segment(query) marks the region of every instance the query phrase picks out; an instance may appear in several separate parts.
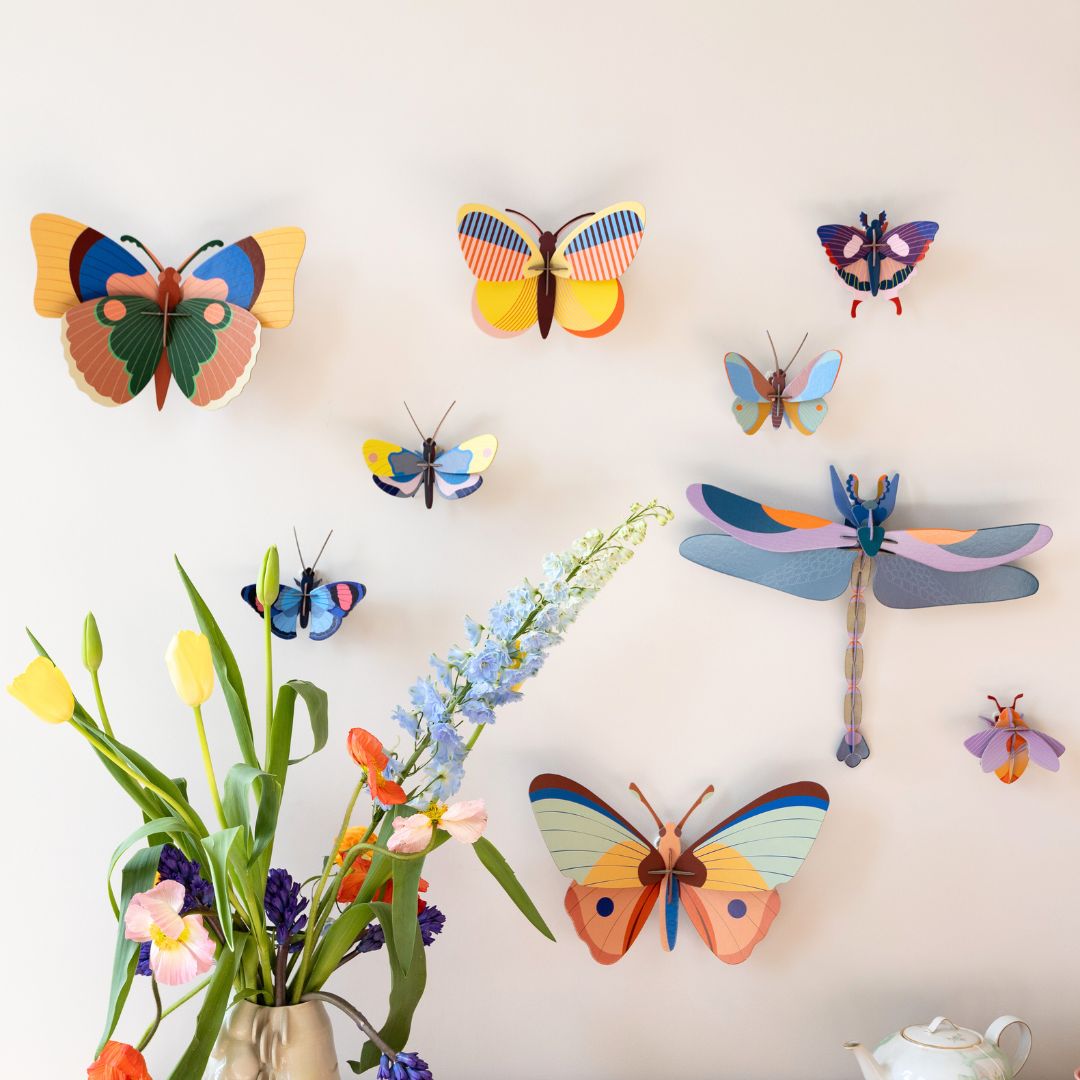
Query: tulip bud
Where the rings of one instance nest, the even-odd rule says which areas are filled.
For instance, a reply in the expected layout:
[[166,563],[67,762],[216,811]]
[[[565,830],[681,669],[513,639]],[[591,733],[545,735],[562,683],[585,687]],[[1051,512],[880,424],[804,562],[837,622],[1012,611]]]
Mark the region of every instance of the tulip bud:
[[83,651],[82,656],[84,665],[89,672],[94,673],[100,668],[103,656],[102,644],[96,620],[92,612],[88,612],[84,620],[83,635]]
[[272,545],[267,550],[264,556],[258,582],[256,586],[256,595],[264,610],[268,610],[278,597],[280,589],[280,582],[279,557],[276,545]]
[[25,705],[41,719],[49,723],[56,724],[68,721],[72,718],[75,706],[74,696],[68,682],[62,672],[46,657],[38,656],[28,665],[23,674],[17,676],[7,688],[14,697]]
[[211,696],[214,685],[214,671],[209,640],[203,634],[189,630],[182,630],[175,635],[166,652],[165,661],[176,692],[183,702],[193,708],[200,706]]

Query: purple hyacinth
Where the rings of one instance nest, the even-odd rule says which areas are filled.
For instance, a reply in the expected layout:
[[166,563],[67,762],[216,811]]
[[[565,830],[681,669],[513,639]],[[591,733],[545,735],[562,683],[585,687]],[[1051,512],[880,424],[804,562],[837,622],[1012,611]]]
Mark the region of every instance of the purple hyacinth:
[[433,1080],[433,1075],[425,1061],[416,1052],[401,1052],[396,1054],[393,1062],[386,1053],[381,1055],[377,1074],[377,1080]]
[[[309,900],[300,893],[301,887],[285,869],[270,869],[268,876],[264,903],[267,919],[276,932],[276,941],[279,946],[286,944],[293,936],[301,932],[307,925],[307,916],[302,914],[308,906]],[[293,952],[301,946],[298,941],[292,947]]]
[[[212,885],[201,877],[201,870],[199,862],[187,859],[175,846],[166,843],[159,857],[158,874],[160,880],[173,880],[183,885],[185,892],[180,914],[185,915],[196,909],[214,909],[215,895]],[[150,953],[150,941],[140,944],[136,974],[146,976],[152,975],[149,961]]]
[[[428,905],[418,916],[418,927],[424,947],[430,946],[434,942],[434,937],[442,932],[447,917],[434,905]],[[377,951],[385,945],[385,935],[381,924],[373,921],[360,935],[352,955],[357,955]]]

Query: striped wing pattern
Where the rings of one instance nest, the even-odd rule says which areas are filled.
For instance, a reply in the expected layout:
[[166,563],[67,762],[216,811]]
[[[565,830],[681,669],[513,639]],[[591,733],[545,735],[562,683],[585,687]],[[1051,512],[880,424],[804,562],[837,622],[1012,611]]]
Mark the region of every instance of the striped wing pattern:
[[556,253],[556,260],[561,255],[568,265],[570,278],[581,281],[603,281],[616,279],[624,273],[635,257],[643,234],[645,219],[644,207],[637,203],[621,203],[603,210],[569,234]]
[[479,279],[486,282],[506,282],[517,281],[527,276],[526,271],[529,263],[540,258],[538,250],[532,240],[517,226],[497,211],[489,207],[470,205],[461,208],[458,213],[458,235],[463,255],[472,273]]

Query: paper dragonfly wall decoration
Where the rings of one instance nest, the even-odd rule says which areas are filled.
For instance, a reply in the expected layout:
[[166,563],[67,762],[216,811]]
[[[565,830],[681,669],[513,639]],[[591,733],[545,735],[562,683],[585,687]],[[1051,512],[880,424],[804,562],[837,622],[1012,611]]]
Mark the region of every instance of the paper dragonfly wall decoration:
[[743,962],[767,933],[781,906],[777,886],[788,882],[800,868],[816,838],[830,803],[826,790],[816,783],[798,782],[770,791],[737,811],[684,849],[681,837],[687,818],[715,789],[710,785],[677,824],[661,821],[635,783],[630,785],[654,819],[660,834],[655,845],[622,816],[585,787],[563,776],[543,773],[532,781],[529,791],[533,812],[555,864],[571,881],[564,902],[577,933],[598,963],[612,964],[624,956],[644,926],[657,900],[663,895],[661,942],[665,951],[675,947],[681,905],[706,944],[718,958],[730,964]]
[[212,255],[182,280],[181,274],[199,254],[223,244],[218,239],[204,243],[176,268],[163,266],[154,254],[132,235],[120,239],[140,249],[156,267],[156,277],[129,251],[97,231],[65,217],[41,213],[32,219],[31,235],[37,259],[35,307],[39,315],[61,318],[61,335],[71,374],[79,387],[99,404],[111,406],[128,402],[154,380],[158,408],[162,409],[171,379],[195,405],[213,408],[225,405],[244,388],[256,359],[261,328],[286,327],[293,317],[293,279],[306,242],[299,228],[279,228],[247,237]]
[[[569,332],[581,337],[598,337],[613,330],[623,315],[624,298],[619,279],[635,257],[645,225],[645,209],[640,203],[624,201],[596,213],[577,215],[554,232],[545,231],[520,211],[506,210],[529,221],[539,236],[535,239],[496,209],[475,203],[460,207],[457,217],[458,237],[466,262],[478,281],[474,292],[473,315],[480,328],[495,337],[513,337],[539,323],[541,336],[546,339],[553,319]],[[559,241],[559,233],[583,217],[588,218]]]
[[794,380],[787,382],[787,372],[806,340],[806,335],[786,366],[781,369],[771,335],[767,335],[774,355],[774,370],[767,377],[742,355],[732,352],[726,354],[724,361],[728,378],[736,397],[732,409],[735,419],[746,434],[751,435],[759,430],[768,416],[777,430],[783,421],[805,435],[813,434],[827,413],[827,405],[823,397],[833,389],[842,361],[841,353],[831,349],[810,362]]
[[892,300],[898,316],[902,313],[901,300],[896,294],[914,275],[916,264],[924,258],[939,228],[935,221],[916,221],[889,228],[885,211],[881,211],[876,219],[870,220],[865,212],[860,214],[861,228],[836,224],[822,226],[817,229],[817,234],[841,281],[858,294],[852,302],[850,315],[854,319],[859,304],[868,297],[886,297]]
[[803,513],[773,508],[710,485],[692,485],[686,493],[692,506],[726,533],[691,536],[683,541],[679,551],[685,558],[713,570],[805,598],[823,600],[836,598],[850,586],[847,622],[849,637],[845,660],[844,732],[836,758],[853,768],[870,755],[868,744],[860,729],[863,702],[858,684],[863,668],[862,634],[866,617],[865,598],[872,576],[874,593],[881,602],[892,608],[915,608],[1001,601],[1032,595],[1038,588],[1038,579],[1023,569],[1005,564],[1042,548],[1053,536],[1046,525],[1026,524],[971,530],[933,529],[884,530],[882,523],[893,513],[900,476],[880,477],[874,498],[862,498],[855,474],[842,481],[833,467],[831,473],[834,499],[843,521],[839,523]]
[[[332,534],[331,530],[312,565],[308,566],[301,552],[298,538],[294,527],[294,536],[303,571],[300,579],[294,579],[296,588],[282,584],[277,598],[271,607],[271,629],[276,637],[290,639],[297,637],[296,626],[298,620],[301,629],[310,629],[309,638],[318,641],[325,640],[337,631],[343,620],[366,595],[366,587],[358,582],[340,581],[324,584],[315,576],[315,568]],[[263,605],[256,596],[256,586],[251,584],[241,588],[241,596],[259,615],[265,617]]]
[[456,402],[451,402],[431,437],[424,436],[406,403],[405,408],[423,442],[422,451],[411,451],[392,443],[376,439],[367,439],[363,445],[364,459],[373,474],[373,481],[378,488],[396,497],[413,497],[423,486],[426,508],[432,509],[434,489],[447,499],[461,499],[475,492],[484,481],[480,474],[493,462],[498,446],[495,436],[488,434],[473,437],[448,450],[439,452],[436,440],[443,423]]
[[972,754],[980,758],[983,772],[994,772],[1003,783],[1011,784],[1024,775],[1030,758],[1045,769],[1056,772],[1060,768],[1059,758],[1065,751],[1064,745],[1055,739],[1030,727],[1015,707],[1022,694],[1016,694],[1011,706],[1004,707],[992,695],[987,698],[995,704],[998,713],[993,717],[980,716],[988,728],[965,740],[964,745]]

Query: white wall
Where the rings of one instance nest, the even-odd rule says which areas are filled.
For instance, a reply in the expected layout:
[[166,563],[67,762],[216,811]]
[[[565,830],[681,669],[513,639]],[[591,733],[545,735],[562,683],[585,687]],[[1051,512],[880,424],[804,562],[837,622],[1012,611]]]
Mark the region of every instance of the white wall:
[[[464,793],[490,801],[491,831],[560,935],[555,946],[534,934],[464,851],[448,849],[430,864],[431,896],[449,916],[412,1041],[446,1078],[705,1076],[797,1080],[854,1075],[840,1046],[944,1013],[972,1026],[1015,1011],[1035,1029],[1031,1077],[1059,1077],[1080,1062],[1075,985],[1080,949],[1075,627],[1077,602],[1075,222],[1078,9],[1067,3],[656,5],[641,3],[302,5],[275,2],[246,6],[26,5],[8,11],[0,59],[5,167],[0,172],[5,387],[0,447],[5,473],[3,672],[14,674],[32,654],[20,631],[28,622],[74,676],[83,611],[94,608],[106,638],[105,688],[117,728],[176,773],[199,776],[193,732],[167,681],[161,655],[172,632],[193,622],[170,561],[177,551],[214,607],[256,686],[261,626],[237,596],[269,541],[280,544],[287,573],[294,522],[309,548],[335,527],[322,569],[366,581],[371,595],[331,642],[279,645],[279,670],[315,680],[331,694],[332,746],[292,778],[278,858],[300,875],[317,869],[355,774],[341,741],[355,723],[393,735],[388,715],[429,656],[459,639],[462,613],[478,613],[554,548],[656,494],[680,516],[652,538],[478,747]],[[562,886],[528,812],[527,781],[548,768],[573,774],[641,821],[625,783],[634,778],[671,814],[714,781],[713,818],[776,784],[809,777],[829,786],[835,807],[768,940],[742,968],[718,964],[690,931],[664,956],[653,926],[618,967],[595,966],[562,914]],[[249,388],[222,413],[199,413],[174,390],[161,416],[149,398],[106,412],[78,393],[67,374],[54,323],[34,315],[28,219],[38,210],[75,216],[114,236],[131,231],[171,259],[209,238],[296,223],[308,232],[293,326],[268,333]],[[1051,547],[1028,561],[1044,584],[1036,598],[1000,607],[868,614],[865,726],[874,757],[853,773],[831,759],[840,728],[844,600],[819,606],[711,574],[678,558],[678,540],[700,528],[681,492],[704,479],[781,506],[829,514],[828,466],[903,474],[896,525],[966,527],[1044,520],[1057,530]],[[108,853],[133,824],[132,811],[71,731],[46,729],[6,699],[2,816],[5,1070],[7,1075],[80,1076],[101,1023],[114,930],[102,883]],[[489,340],[469,320],[470,277],[456,249],[452,214],[464,200],[517,206],[548,224],[628,197],[645,203],[649,220],[620,328],[607,339]],[[428,422],[456,397],[447,437],[496,432],[501,455],[477,497],[428,512],[375,491],[358,452],[364,436],[409,439],[402,397]],[[768,327],[782,349],[840,347],[846,358],[827,421],[814,439],[768,430],[748,441],[732,422],[721,356],[730,347],[764,360]],[[936,217],[942,231],[897,320],[888,305],[865,308],[855,322],[813,235],[818,224],[886,207],[894,219]],[[1057,777],[1034,768],[1012,789],[984,776],[962,746],[988,693],[1027,692],[1028,716],[1072,745]],[[385,960],[357,960],[337,988],[379,1016]],[[188,1030],[177,1017],[151,1046],[154,1076],[166,1076]],[[231,738],[220,696],[207,709],[221,758]],[[144,993],[119,1032],[136,1039],[148,1015]],[[358,1048],[342,1028],[342,1058]]]

